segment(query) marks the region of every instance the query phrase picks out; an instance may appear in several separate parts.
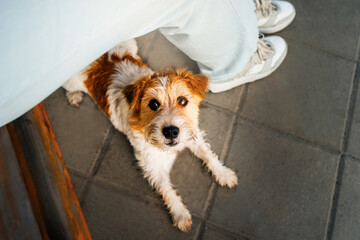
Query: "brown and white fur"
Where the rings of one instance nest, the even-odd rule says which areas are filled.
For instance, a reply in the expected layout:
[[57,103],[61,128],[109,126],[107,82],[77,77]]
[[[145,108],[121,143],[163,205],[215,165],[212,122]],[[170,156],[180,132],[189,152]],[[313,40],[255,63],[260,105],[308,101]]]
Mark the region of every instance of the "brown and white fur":
[[199,106],[204,97],[207,90],[208,78],[201,74],[194,74],[185,70],[154,72],[145,65],[137,55],[137,49],[136,41],[132,39],[118,45],[103,55],[90,65],[67,81],[63,86],[67,91],[67,96],[71,105],[77,106],[82,99],[82,92],[88,93],[107,116],[118,130],[126,134],[135,151],[135,156],[143,172],[144,176],[162,197],[171,214],[174,225],[183,231],[188,231],[192,223],[190,213],[172,186],[169,175],[171,169],[178,152],[187,147],[198,157],[203,160],[215,179],[221,186],[234,187],[237,183],[237,176],[232,170],[224,166],[203,138],[204,134],[198,127],[198,120]]

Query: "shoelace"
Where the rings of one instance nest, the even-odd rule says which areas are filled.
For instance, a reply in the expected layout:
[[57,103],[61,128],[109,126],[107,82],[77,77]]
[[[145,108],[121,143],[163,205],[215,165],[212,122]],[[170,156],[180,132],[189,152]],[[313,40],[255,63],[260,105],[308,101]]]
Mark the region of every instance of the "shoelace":
[[257,64],[263,62],[261,61],[265,61],[270,57],[272,57],[275,53],[275,51],[271,44],[267,41],[263,39],[260,37],[257,44],[257,51],[255,55],[253,56],[252,61],[253,61]]
[[255,0],[255,4],[256,8],[255,12],[256,12],[260,11],[263,16],[266,17],[267,17],[272,14],[272,13],[277,11],[277,6],[272,3],[272,0]]
[[257,45],[257,50],[243,70],[239,73],[232,77],[232,79],[235,79],[247,73],[251,67],[252,67],[256,64],[260,64],[264,61],[265,61],[271,57],[274,56],[275,52],[274,48],[272,46],[269,41],[263,40],[264,36],[263,34],[259,34],[259,39]]

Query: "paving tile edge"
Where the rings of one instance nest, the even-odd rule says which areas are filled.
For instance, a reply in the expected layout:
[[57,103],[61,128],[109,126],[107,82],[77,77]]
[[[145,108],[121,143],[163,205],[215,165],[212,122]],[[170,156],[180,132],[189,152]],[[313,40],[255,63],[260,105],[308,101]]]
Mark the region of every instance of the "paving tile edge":
[[236,236],[244,238],[248,240],[255,240],[257,239],[253,237],[243,233],[238,232],[228,227],[218,223],[214,222],[210,220],[207,220],[206,223],[206,225],[210,226],[213,230],[220,230],[222,232],[228,233],[230,237],[231,236]]
[[332,198],[329,207],[328,213],[327,222],[324,235],[324,240],[331,240],[334,228],[335,221],[337,210],[339,198],[340,190],[342,182],[342,178],[344,169],[344,153],[339,156],[337,167],[334,187],[332,191]]
[[[239,111],[242,106],[242,102],[245,100],[248,86],[247,84],[243,86],[237,100],[237,106],[235,109],[235,113],[232,118],[222,150],[220,157],[220,161],[226,163],[226,159],[230,149],[230,147],[234,137],[234,133],[236,129],[236,123],[239,116]],[[208,220],[212,207],[214,201],[217,193],[218,188],[218,184],[214,181],[212,181],[208,194],[207,199],[204,206],[202,216],[203,221],[201,221],[194,235],[194,240],[198,240],[202,239],[205,232],[206,221]],[[207,103],[206,104],[216,109],[219,109],[223,111],[232,113],[232,111]]]
[[287,139],[290,139],[296,142],[302,143],[329,153],[334,154],[340,154],[341,152],[340,150],[332,149],[331,147],[325,146],[319,143],[310,141],[308,140],[291,133],[286,132],[266,124],[257,121],[240,114],[238,119],[248,123],[249,123],[258,127],[264,129],[273,133],[281,136]]
[[[154,192],[154,197],[148,196],[150,195],[145,195],[141,193],[137,193],[136,191],[131,191],[131,189],[115,184],[112,183],[101,178],[96,177],[89,180],[89,185],[93,184],[99,187],[115,192],[115,193],[125,197],[130,198],[137,201],[145,203],[150,203],[155,207],[162,209],[168,213],[168,211],[164,204],[163,205],[163,201],[161,198],[158,194]],[[191,213],[192,217],[200,221],[203,221],[202,217],[194,213]]]
[[357,93],[359,82],[359,78],[360,66],[358,62],[356,65],[351,84],[349,96],[346,112],[346,119],[345,117],[343,132],[341,140],[340,147],[341,152],[337,169],[337,172],[335,186],[333,191],[333,195],[330,209],[328,218],[327,229],[325,235],[325,240],[332,240],[333,233],[334,231],[337,211],[339,200],[341,187],[343,178],[344,166],[345,157],[347,156],[346,151],[348,146],[349,138],[349,134],[351,129],[353,116],[354,115],[356,98],[357,98]]
[[344,130],[342,138],[341,151],[345,153],[348,149],[349,137],[355,110],[355,106],[357,98],[359,97],[357,91],[359,86],[360,76],[360,63],[356,63],[354,71],[353,78],[350,89],[350,94],[347,107],[346,113],[346,117],[344,125]]
[[352,59],[337,53],[333,52],[330,50],[324,49],[320,47],[302,40],[286,35],[287,34],[282,34],[282,36],[286,39],[287,39],[300,43],[316,50],[330,55],[334,57],[341,58],[341,59],[355,63],[359,61],[359,59],[356,59],[358,55],[359,54],[355,54],[355,59]]

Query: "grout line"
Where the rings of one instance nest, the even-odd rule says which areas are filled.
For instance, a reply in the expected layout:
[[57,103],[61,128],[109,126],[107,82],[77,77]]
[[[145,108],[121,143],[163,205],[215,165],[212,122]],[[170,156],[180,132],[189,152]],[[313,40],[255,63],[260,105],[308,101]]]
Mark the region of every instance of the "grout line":
[[335,57],[341,58],[341,59],[349,61],[354,63],[358,62],[358,59],[355,60],[341,55],[337,53],[335,53],[329,50],[324,49],[315,45],[299,39],[289,36],[285,34],[282,34],[283,37],[290,40],[295,41],[308,46],[324,53],[331,55]]
[[332,154],[338,154],[342,153],[338,150],[333,149],[329,147],[324,146],[318,143],[315,143],[295,135],[290,134],[290,133],[279,130],[263,123],[261,123],[251,119],[244,116],[239,116],[239,120],[252,124],[259,128],[264,129],[287,139],[289,139],[299,143],[305,144],[310,146],[321,150]]
[[[259,122],[257,121],[241,115],[241,112],[244,105],[245,98],[247,94],[248,85],[246,85],[243,89],[241,94],[242,96],[242,100],[241,98],[240,104],[235,111],[236,112],[240,112],[240,116],[237,118],[250,123],[264,129],[272,131],[272,132],[281,136],[285,138],[293,140],[300,143],[309,145],[313,147],[332,154],[339,154],[342,152],[339,150],[337,150],[328,146],[325,146],[319,143],[308,140],[301,137],[281,130],[273,127],[264,123]],[[231,110],[220,107],[212,104],[208,102],[204,102],[203,105],[223,112],[229,114],[235,114]]]
[[97,152],[95,159],[92,164],[90,168],[89,175],[90,178],[96,175],[97,172],[108,149],[112,138],[115,132],[113,125],[111,125],[105,132],[102,146],[101,147]]
[[329,208],[330,209],[327,224],[327,228],[325,234],[325,239],[327,240],[331,240],[333,234],[336,216],[337,212],[337,208],[339,200],[339,195],[342,182],[342,178],[344,169],[344,161],[345,157],[342,153],[339,158],[339,163],[337,167],[336,180],[335,186],[333,192],[333,197],[330,205]]
[[359,157],[347,152],[345,152],[344,155],[345,157],[349,157],[356,161],[360,161],[360,157]]
[[360,61],[360,35],[359,33],[358,42],[357,53],[356,54],[358,64]]
[[92,181],[92,179],[96,174],[109,147],[110,143],[115,131],[114,127],[111,124],[111,127],[110,125],[106,131],[105,131],[102,145],[98,150],[94,160],[91,166],[88,174],[86,179],[82,185],[79,191],[78,197],[80,204],[81,205],[82,205],[87,194],[90,184]]
[[[93,184],[106,189],[113,191],[122,196],[133,199],[140,202],[146,203],[150,203],[155,206],[166,211],[168,214],[168,210],[166,207],[163,203],[163,201],[160,195],[153,190],[151,195],[143,192],[133,191],[133,189],[129,188],[116,184],[113,183],[104,179],[96,177],[97,178],[94,178],[88,179],[89,183],[93,183]],[[203,220],[201,216],[200,216],[195,213],[190,214],[195,218],[201,221]],[[148,188],[151,189],[153,188]]]
[[349,134],[355,109],[355,104],[356,100],[359,81],[358,77],[360,66],[358,62],[355,67],[354,75],[353,76],[353,80],[350,89],[350,93],[346,113],[346,117],[344,123],[344,127],[343,134],[341,140],[341,145],[340,147],[341,153],[337,170],[336,180],[335,187],[333,192],[333,196],[330,208],[331,209],[328,217],[327,230],[325,235],[325,239],[330,240],[332,239],[334,230],[337,211],[339,200],[340,191],[342,180],[344,168],[344,160],[347,154],[345,152],[348,146]]
[[[196,240],[201,240],[203,237],[205,230],[206,221],[210,215],[215,199],[217,193],[218,187],[217,183],[214,181],[212,181],[205,204],[203,210],[202,217],[203,221],[200,223],[198,228],[197,228],[193,239]],[[244,95],[246,95],[247,90],[247,86],[244,86],[241,91],[238,98],[237,102],[237,106],[235,109],[236,114],[233,115],[230,126],[228,130],[224,145],[223,144],[222,151],[220,157],[220,161],[224,162],[225,163],[226,162],[226,158],[230,149],[231,144],[233,140],[234,134],[235,129],[236,131],[236,125],[239,107],[240,107],[240,103],[244,100]],[[232,111],[226,110],[230,113]]]
[[220,111],[227,114],[233,114],[237,112],[233,111],[232,111],[228,109],[218,106],[206,101],[203,101],[200,106],[200,108],[203,106],[215,109],[216,110]]
[[[153,191],[151,195],[146,193],[137,191],[133,191],[133,189],[116,184],[106,180],[102,178],[97,177],[90,180],[96,185],[116,192],[116,193],[126,197],[130,197],[133,199],[144,202],[148,203],[150,202],[153,204],[162,208],[165,207],[162,200],[158,194],[157,194]],[[152,190],[150,187],[149,190]]]
[[68,170],[71,174],[81,178],[85,180],[89,178],[90,177],[86,174],[75,169],[73,169],[69,167],[67,167]]
[[230,237],[232,237],[237,236],[245,239],[246,240],[255,240],[255,238],[243,233],[240,233],[232,229],[225,225],[220,224],[212,221],[207,221],[207,225],[214,230],[219,230],[224,233],[230,235]]
[[203,220],[202,221],[199,225],[199,227],[197,228],[193,239],[195,240],[199,240],[203,239],[203,237],[205,230],[205,225],[211,211],[213,202],[214,202],[218,187],[217,185],[218,184],[213,181],[212,181],[205,204],[203,209],[202,216],[201,216]]
[[[79,203],[82,207],[83,203],[83,199],[84,200],[82,196],[83,189],[85,189],[85,187],[88,183],[89,181],[89,177],[88,175],[73,169],[69,168],[67,168],[69,172],[72,175],[76,176],[84,180],[79,187],[79,193],[76,193]],[[71,180],[74,185],[72,178]]]
[[151,202],[153,204],[161,208],[163,207],[162,201],[155,201],[155,199],[148,195],[140,192],[140,193],[137,192],[127,188],[113,183],[100,178],[95,178],[93,177],[86,180],[79,192],[80,192],[78,197],[79,199],[80,204],[82,205],[88,192],[90,185],[93,184],[103,187],[116,192],[116,194],[119,194],[126,197],[130,197],[130,198],[135,200],[140,201],[147,203]]
[[202,237],[203,233],[200,235],[201,232],[203,232],[202,229],[204,224],[204,220],[201,220],[196,229],[195,228],[195,232],[194,235],[193,240],[202,239]]
[[91,182],[92,181],[91,177],[90,179],[86,179],[80,188],[78,196],[78,199],[81,206],[82,207],[86,196]]
[[[235,106],[236,106],[234,110],[232,110],[219,106],[216,105],[210,102],[205,99],[201,104],[205,106],[211,107],[218,110],[223,112],[226,113],[230,113],[232,114],[237,112],[238,111],[240,102],[244,101],[242,96],[247,94],[247,91],[248,85],[246,84],[241,87],[242,88],[239,95],[238,94],[238,98],[235,104]],[[242,108],[242,103],[241,106]]]
[[[235,112],[239,112],[240,113],[237,120],[241,119],[242,120],[250,123],[264,129],[272,131],[274,133],[289,139],[294,140],[301,143],[309,145],[316,148],[327,152],[333,154],[340,154],[341,152],[342,151],[326,146],[325,146],[319,143],[313,142],[298,136],[281,130],[273,127],[269,125],[265,124],[241,115],[241,111],[242,111],[247,93],[248,88],[248,84],[246,84],[243,89],[241,93],[241,100]],[[228,114],[232,114],[235,113],[228,109],[223,108],[212,104],[208,102],[204,103],[202,103],[203,105],[223,112]]]
[[360,65],[356,63],[353,76],[353,80],[350,87],[350,94],[347,106],[346,112],[346,116],[344,124],[344,128],[343,135],[341,141],[341,152],[345,152],[347,150],[349,137],[349,133],[351,128],[351,124],[352,122],[355,109],[355,104],[357,96],[357,92],[359,84]]
[[246,99],[248,92],[249,84],[245,84],[242,90],[241,91],[241,97],[240,97],[236,111],[239,115],[242,112]]
[[[200,217],[202,216],[199,216],[196,214],[192,213],[191,215],[193,219],[194,218],[200,221],[204,220]],[[168,213],[168,211],[170,210],[166,209]],[[199,225],[200,225],[200,224],[199,223]]]

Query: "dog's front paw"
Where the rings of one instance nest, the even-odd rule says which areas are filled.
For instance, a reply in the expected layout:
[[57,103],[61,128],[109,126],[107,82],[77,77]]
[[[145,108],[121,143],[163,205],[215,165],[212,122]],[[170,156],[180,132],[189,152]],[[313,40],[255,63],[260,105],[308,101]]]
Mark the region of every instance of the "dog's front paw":
[[227,187],[231,188],[235,187],[238,183],[238,179],[234,171],[224,166],[223,168],[215,173],[213,171],[213,176],[218,183],[223,187],[227,186]]
[[182,212],[176,213],[173,215],[173,219],[174,225],[175,226],[181,230],[181,231],[186,232],[190,230],[192,223],[190,212],[185,208]]

